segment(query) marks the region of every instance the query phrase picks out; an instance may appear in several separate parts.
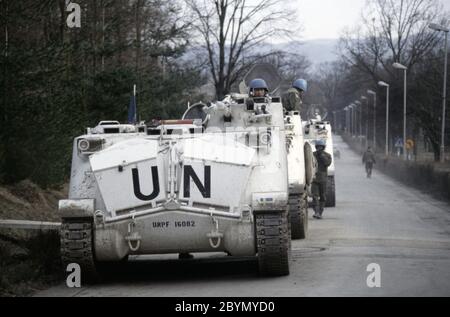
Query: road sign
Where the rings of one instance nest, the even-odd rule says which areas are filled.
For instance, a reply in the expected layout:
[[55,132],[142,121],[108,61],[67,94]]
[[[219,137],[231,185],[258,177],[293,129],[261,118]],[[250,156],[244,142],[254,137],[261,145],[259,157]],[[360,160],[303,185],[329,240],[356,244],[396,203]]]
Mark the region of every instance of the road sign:
[[398,147],[402,148],[403,146],[403,139],[401,138],[397,138],[395,143],[395,147]]

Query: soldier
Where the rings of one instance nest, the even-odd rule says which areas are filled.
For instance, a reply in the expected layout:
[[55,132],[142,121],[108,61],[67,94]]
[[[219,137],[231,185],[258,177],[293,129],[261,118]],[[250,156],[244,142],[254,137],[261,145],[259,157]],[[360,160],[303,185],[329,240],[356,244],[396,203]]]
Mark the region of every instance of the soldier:
[[317,161],[317,171],[312,184],[312,189],[314,208],[315,214],[312,216],[317,219],[322,219],[322,216],[326,200],[326,192],[328,173],[328,168],[332,162],[332,158],[330,154],[325,151],[326,144],[325,140],[320,139],[315,141],[316,152],[313,153]]
[[250,97],[262,98],[263,97],[267,96],[269,91],[268,87],[266,83],[263,79],[254,79],[250,82],[249,87],[249,93]]
[[373,164],[376,164],[375,156],[371,149],[371,147],[368,147],[367,151],[363,154],[362,161],[364,165],[365,163],[366,174],[367,172],[367,178],[370,178],[372,173]]
[[307,91],[307,81],[303,79],[298,79],[293,82],[292,86],[287,92],[285,106],[286,110],[290,111],[294,111],[294,110],[298,111],[302,110],[300,109],[302,102],[304,93]]

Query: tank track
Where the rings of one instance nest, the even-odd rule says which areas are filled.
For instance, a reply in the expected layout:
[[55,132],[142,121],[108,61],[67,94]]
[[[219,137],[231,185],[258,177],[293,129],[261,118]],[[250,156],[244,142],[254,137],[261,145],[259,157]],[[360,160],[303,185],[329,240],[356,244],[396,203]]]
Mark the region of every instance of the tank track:
[[327,188],[326,199],[325,207],[334,207],[336,206],[336,202],[335,183],[335,177],[333,176],[328,176],[327,184]]
[[63,219],[62,221],[60,233],[61,243],[61,257],[64,270],[70,262],[80,264],[82,281],[85,282],[95,282],[98,278],[98,273],[96,267],[96,262],[94,257],[93,240],[93,225],[91,219],[76,219],[72,220]]
[[292,239],[305,239],[307,234],[308,226],[308,212],[307,199],[303,196],[293,195],[289,197],[289,214],[291,225],[291,235]]
[[290,240],[288,218],[286,212],[275,212],[271,213],[259,214],[255,215],[257,247],[259,270],[261,275],[270,276],[281,276],[289,274],[290,244]]

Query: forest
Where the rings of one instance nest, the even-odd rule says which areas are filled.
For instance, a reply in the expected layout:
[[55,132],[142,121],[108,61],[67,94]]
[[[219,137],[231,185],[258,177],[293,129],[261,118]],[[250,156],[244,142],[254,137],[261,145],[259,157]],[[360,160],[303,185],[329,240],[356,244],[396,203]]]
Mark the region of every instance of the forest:
[[[11,184],[27,178],[43,187],[59,185],[68,182],[73,138],[104,119],[126,122],[133,85],[137,85],[137,100],[139,119],[148,122],[153,119],[178,118],[191,102],[218,100],[234,89],[251,66],[261,62],[272,63],[286,79],[306,78],[311,85],[303,104],[322,104],[338,128],[343,129],[342,110],[371,89],[378,93],[378,106],[364,109],[363,118],[377,117],[377,126],[367,130],[376,132],[381,143],[384,137],[385,89],[376,85],[380,80],[390,83],[392,114],[391,139],[402,133],[403,73],[391,67],[395,61],[408,66],[408,136],[415,139],[424,138],[435,158],[439,160],[440,131],[442,120],[442,87],[444,34],[430,29],[428,25],[432,22],[448,25],[442,5],[436,0],[369,0],[361,15],[360,23],[343,31],[336,52],[336,61],[313,66],[308,59],[298,52],[270,49],[272,40],[301,42],[301,23],[295,19],[297,8],[282,0],[247,1],[243,0],[83,0],[0,0],[0,31],[0,99],[0,183]],[[70,2],[80,7],[80,27],[69,27]]]

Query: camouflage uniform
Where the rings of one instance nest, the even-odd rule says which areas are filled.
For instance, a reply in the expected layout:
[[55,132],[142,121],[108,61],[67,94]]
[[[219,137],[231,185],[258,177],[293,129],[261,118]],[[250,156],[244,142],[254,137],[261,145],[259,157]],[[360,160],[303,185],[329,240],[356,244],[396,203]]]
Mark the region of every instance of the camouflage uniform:
[[323,212],[326,200],[326,192],[328,175],[327,171],[332,162],[332,158],[331,155],[323,150],[317,150],[314,154],[318,164],[317,171],[312,184],[312,190],[314,205],[314,209],[316,213],[321,216]]
[[369,177],[370,179],[372,172],[373,164],[376,164],[375,156],[373,152],[369,149],[364,153],[362,160],[363,164],[365,164],[366,174],[367,172],[367,177]]
[[302,98],[300,93],[298,89],[297,89],[293,87],[286,92],[285,101],[285,109],[289,111],[299,111],[301,110]]

